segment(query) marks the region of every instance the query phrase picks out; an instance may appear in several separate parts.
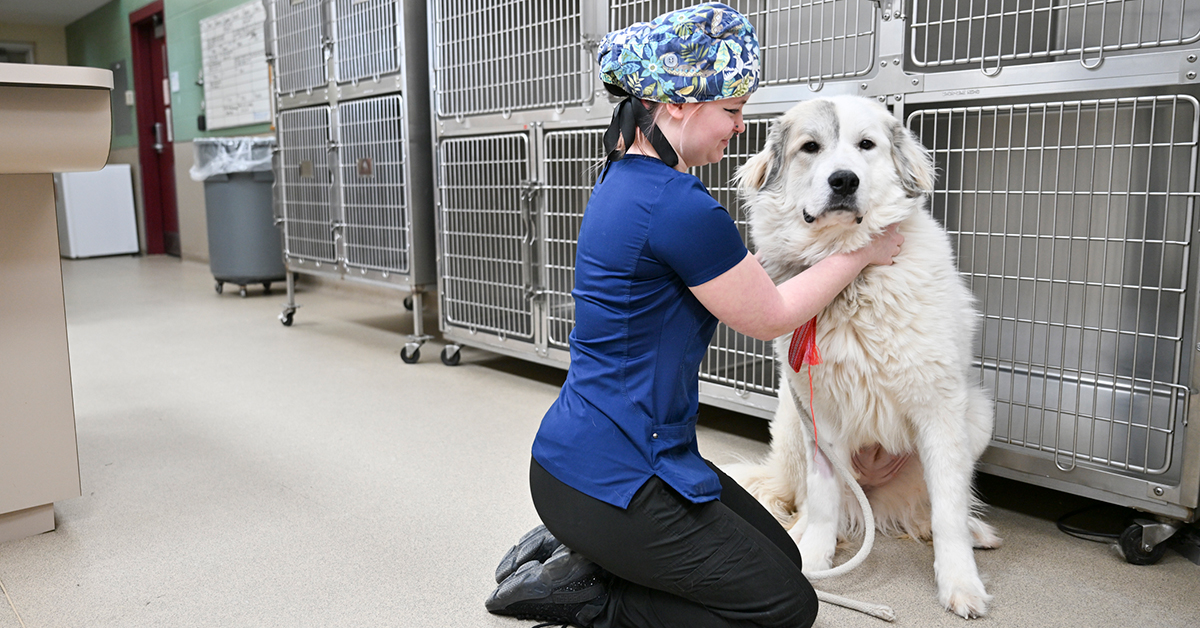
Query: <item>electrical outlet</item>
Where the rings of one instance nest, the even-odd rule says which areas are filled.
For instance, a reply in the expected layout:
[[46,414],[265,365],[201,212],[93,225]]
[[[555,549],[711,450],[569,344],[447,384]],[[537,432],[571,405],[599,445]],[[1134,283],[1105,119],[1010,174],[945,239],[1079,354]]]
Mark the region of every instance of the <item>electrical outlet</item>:
[[133,106],[135,103],[134,94],[134,90],[125,90],[125,102],[126,106]]

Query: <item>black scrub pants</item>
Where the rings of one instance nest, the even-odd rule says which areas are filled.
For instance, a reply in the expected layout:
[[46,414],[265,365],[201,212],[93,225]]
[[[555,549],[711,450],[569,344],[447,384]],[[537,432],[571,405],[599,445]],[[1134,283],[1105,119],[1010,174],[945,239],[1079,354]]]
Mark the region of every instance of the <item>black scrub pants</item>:
[[562,483],[533,461],[529,472],[533,502],[546,528],[561,542],[601,566],[614,576],[607,604],[593,625],[597,628],[657,628],[754,627],[809,628],[817,617],[818,603],[814,590],[802,573],[801,557],[795,544],[778,522],[748,493],[711,463],[723,486],[720,500],[694,505],[656,476],[645,482],[624,510],[586,495]]

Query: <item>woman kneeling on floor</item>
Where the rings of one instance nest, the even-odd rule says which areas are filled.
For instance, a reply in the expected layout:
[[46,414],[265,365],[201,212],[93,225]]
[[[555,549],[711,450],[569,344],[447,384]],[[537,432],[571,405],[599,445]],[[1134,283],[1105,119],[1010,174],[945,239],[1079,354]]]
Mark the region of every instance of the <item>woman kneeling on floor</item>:
[[604,139],[607,158],[585,212],[578,239],[574,292],[576,325],[570,337],[571,365],[560,395],[544,417],[533,445],[530,480],[533,502],[544,524],[521,538],[496,569],[499,586],[485,603],[491,613],[597,627],[811,626],[819,608],[815,592],[802,573],[800,551],[779,523],[749,494],[700,455],[696,443],[699,365],[719,320],[746,335],[769,341],[798,327],[821,310],[868,264],[890,264],[903,239],[892,229],[854,253],[831,256],[777,287],[746,247],[730,215],[686,169],[719,161],[733,136],[744,131],[742,109],[759,82],[759,45],[749,20],[726,5],[711,2],[671,13],[606,35],[598,50],[602,79],[610,92],[623,96]]

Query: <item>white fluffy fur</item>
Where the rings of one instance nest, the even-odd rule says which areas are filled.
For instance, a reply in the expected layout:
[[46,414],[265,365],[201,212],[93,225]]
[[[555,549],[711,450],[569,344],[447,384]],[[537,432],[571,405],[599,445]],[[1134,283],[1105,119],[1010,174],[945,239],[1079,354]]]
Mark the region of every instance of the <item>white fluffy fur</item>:
[[[864,98],[839,97],[801,102],[774,123],[766,148],[739,171],[741,189],[750,217],[751,233],[763,264],[778,283],[833,253],[858,249],[891,223],[898,223],[905,241],[892,266],[869,266],[818,317],[816,340],[823,363],[811,368],[813,395],[810,406],[807,366],[796,374],[783,360],[779,409],[771,426],[771,451],[761,464],[737,465],[729,471],[791,530],[809,571],[829,568],[837,542],[863,533],[862,513],[850,491],[812,447],[809,412],[814,410],[821,449],[850,466],[850,456],[860,448],[876,443],[892,454],[915,453],[896,478],[868,492],[880,533],[933,541],[938,598],[946,608],[963,617],[983,616],[991,599],[978,574],[972,547],[996,547],[1001,542],[991,527],[979,520],[972,485],[975,463],[986,447],[993,427],[992,403],[969,369],[978,320],[972,295],[957,273],[948,236],[925,209],[925,197],[933,188],[934,169],[927,151],[884,107]],[[830,192],[829,175],[849,169],[861,181],[852,201],[840,203]],[[786,357],[791,334],[776,340],[775,355]],[[804,409],[798,412],[792,390]]]

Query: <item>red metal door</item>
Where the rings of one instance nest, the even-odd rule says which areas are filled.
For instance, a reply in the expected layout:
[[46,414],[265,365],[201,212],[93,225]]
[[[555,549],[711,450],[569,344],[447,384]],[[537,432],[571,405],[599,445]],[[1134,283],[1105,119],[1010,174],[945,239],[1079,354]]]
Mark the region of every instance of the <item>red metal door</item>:
[[138,126],[139,159],[141,165],[145,220],[144,228],[148,254],[180,255],[180,246],[174,170],[173,137],[169,76],[162,0],[156,1],[130,14],[131,41],[133,52],[133,66]]

